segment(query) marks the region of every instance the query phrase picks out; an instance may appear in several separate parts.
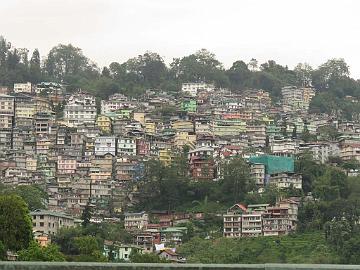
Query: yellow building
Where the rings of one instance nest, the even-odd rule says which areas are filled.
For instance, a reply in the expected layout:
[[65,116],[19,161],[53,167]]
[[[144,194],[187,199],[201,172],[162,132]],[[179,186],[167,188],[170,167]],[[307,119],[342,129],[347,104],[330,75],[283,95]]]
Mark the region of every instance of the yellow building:
[[274,119],[270,118],[269,117],[265,115],[265,116],[262,117],[261,120],[263,122],[267,125],[273,125],[274,123]]
[[155,122],[151,119],[146,119],[145,124],[145,133],[152,135],[154,135],[156,132],[156,126]]
[[100,130],[107,133],[111,133],[112,127],[112,122],[110,117],[103,115],[99,115],[96,121],[96,123]]
[[192,121],[189,121],[179,120],[172,123],[172,128],[176,130],[177,131],[184,131],[193,132],[194,130],[194,125]]
[[213,122],[212,126],[213,134],[216,136],[235,136],[240,134],[241,133],[246,132],[246,122],[239,120],[218,120]]
[[46,112],[51,111],[51,109],[48,99],[37,97],[35,99],[36,108],[36,112]]
[[26,160],[26,169],[29,171],[36,171],[37,169],[37,159],[31,157],[27,157]]
[[195,147],[196,141],[196,134],[192,134],[188,132],[177,132],[174,141],[174,143],[176,147],[181,148],[186,145],[187,145],[192,149],[196,148]]
[[18,118],[33,118],[35,113],[36,113],[36,105],[33,103],[18,103],[20,104],[16,104],[15,111],[15,116]]
[[110,181],[112,176],[112,173],[108,171],[96,167],[92,167],[91,169],[90,167],[90,171],[89,175],[93,183],[97,181]]
[[143,112],[134,112],[133,114],[133,118],[134,120],[139,122],[143,125],[145,125],[145,113]]
[[159,150],[159,159],[163,164],[167,166],[171,164],[173,157],[171,149],[161,149],[163,150]]

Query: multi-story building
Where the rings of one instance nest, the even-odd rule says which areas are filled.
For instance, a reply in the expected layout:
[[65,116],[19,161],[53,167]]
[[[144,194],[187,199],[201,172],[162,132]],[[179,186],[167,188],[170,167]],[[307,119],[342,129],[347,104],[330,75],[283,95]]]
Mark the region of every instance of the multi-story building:
[[82,124],[87,123],[94,124],[95,122],[97,111],[95,97],[85,94],[80,93],[71,96],[68,101],[64,108],[64,119],[66,123],[70,126],[74,126],[76,127]]
[[203,91],[212,92],[214,89],[215,88],[213,84],[209,84],[201,82],[202,83],[184,83],[183,82],[181,91],[195,97],[199,91]]
[[34,232],[38,232],[45,233],[49,235],[53,235],[57,233],[59,229],[64,228],[74,227],[75,225],[75,220],[74,218],[63,213],[44,210],[36,210],[30,213],[30,214],[32,218],[33,230]]
[[283,109],[286,111],[299,110],[303,110],[307,111],[308,110],[311,99],[315,96],[315,90],[312,88],[298,88],[294,86],[286,86],[288,87],[283,87],[281,91],[282,93],[282,99]]
[[295,231],[296,227],[298,210],[298,203],[290,199],[286,199],[277,202],[274,207],[268,204],[248,205],[248,208],[240,204],[236,204],[227,210],[229,211],[223,215],[224,229],[224,237],[231,238],[249,237],[266,236],[285,235],[292,231]]
[[110,117],[103,115],[97,116],[96,123],[99,129],[105,133],[111,133],[112,129],[112,121]]
[[76,172],[77,166],[77,162],[76,158],[68,156],[63,156],[59,155],[57,159],[57,173],[61,175],[62,174],[73,174]]
[[293,173],[279,173],[270,175],[267,183],[281,189],[284,188],[289,188],[302,189],[302,175]]
[[25,83],[16,83],[15,82],[14,87],[13,89],[15,93],[25,93],[32,94],[34,91],[33,85],[29,82]]
[[15,110],[14,101],[14,97],[9,95],[0,95],[0,129],[5,128],[5,129],[12,128],[14,123]]
[[137,154],[137,147],[136,138],[128,137],[119,137],[118,140],[118,154],[121,155],[126,155],[133,156]]
[[125,230],[130,231],[139,231],[143,229],[147,226],[149,222],[149,218],[147,213],[143,211],[142,212],[136,213],[125,213],[124,216],[125,216],[124,221]]
[[100,136],[95,139],[95,155],[102,156],[108,154],[112,154],[110,155],[116,156],[117,151],[117,147],[116,144],[117,140],[116,137],[110,136]]

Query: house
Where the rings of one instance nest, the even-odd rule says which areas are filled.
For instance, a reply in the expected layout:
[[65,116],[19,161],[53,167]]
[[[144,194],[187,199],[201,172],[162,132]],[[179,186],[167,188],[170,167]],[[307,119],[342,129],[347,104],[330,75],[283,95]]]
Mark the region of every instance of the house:
[[301,190],[302,188],[302,176],[301,174],[289,173],[279,173],[275,174],[271,174],[267,181],[269,185],[272,185],[276,187],[281,189],[284,188],[293,188]]
[[125,230],[130,231],[138,231],[143,229],[146,228],[146,227],[149,222],[149,218],[147,213],[143,211],[142,212],[136,213],[125,213],[124,216],[125,216],[124,221]]
[[73,174],[76,172],[77,166],[77,162],[76,158],[68,156],[60,155],[59,155],[57,159],[57,173],[60,174]]
[[70,96],[67,103],[64,107],[64,120],[67,125],[71,127],[76,127],[80,125],[85,123],[94,124],[96,119],[97,110],[96,106],[95,97],[87,94],[81,93],[77,93],[77,94]]
[[117,152],[117,147],[116,143],[117,141],[116,137],[112,136],[100,136],[95,139],[95,155],[102,156],[108,154],[112,154],[110,155],[116,156]]
[[309,105],[312,99],[315,95],[315,89],[311,88],[300,88],[293,86],[286,86],[281,89],[282,97],[283,110],[285,111],[298,110],[303,110],[307,111],[309,107]]
[[135,252],[142,253],[142,249],[138,247],[135,245],[127,244],[123,244],[107,240],[105,240],[104,243],[103,251],[103,255],[106,257],[111,261],[122,261],[129,262],[130,260],[130,254]]
[[159,155],[159,159],[163,164],[167,166],[170,165],[173,159],[173,151],[170,149],[162,149],[158,151]]
[[14,97],[9,95],[5,95],[1,94],[0,97],[0,129],[5,128],[5,129],[9,129],[13,127],[14,122],[15,110]]
[[209,84],[201,82],[202,83],[183,83],[182,86],[181,91],[185,93],[190,95],[190,96],[194,97],[197,95],[198,91],[202,91],[213,92],[214,88],[215,88],[213,84]]
[[32,216],[33,231],[36,232],[44,233],[49,235],[53,235],[56,234],[59,229],[64,227],[65,228],[74,227],[75,225],[75,219],[72,217],[60,212],[56,212],[45,210],[36,210],[32,212],[30,212],[31,218]]
[[241,230],[242,214],[246,213],[247,210],[245,206],[241,204],[235,204],[234,206],[230,207],[227,211],[227,213],[223,215],[224,229],[224,237],[231,238],[235,237],[236,238],[242,237],[241,236],[242,231]]
[[246,207],[240,204],[236,204],[229,208],[223,216],[224,228],[224,237],[232,238],[266,236],[285,235],[292,231],[296,230],[297,217],[298,213],[298,204],[296,201],[289,199],[285,199],[276,202],[275,206],[271,206],[268,204],[249,205]]
[[23,93],[32,94],[34,92],[34,88],[36,88],[29,82],[25,83],[15,83],[13,89],[14,93]]
[[181,102],[181,109],[182,111],[191,112],[196,112],[197,110],[197,101],[195,100],[190,99],[186,99]]
[[185,260],[179,256],[176,252],[171,249],[164,249],[160,251],[159,256],[159,257],[168,261],[175,262],[185,262]]
[[112,129],[112,122],[111,118],[105,115],[101,115],[97,117],[96,124],[101,131],[105,133],[111,133]]
[[137,153],[137,147],[136,138],[134,137],[119,137],[118,140],[118,154],[121,156],[126,155],[131,156],[135,156]]

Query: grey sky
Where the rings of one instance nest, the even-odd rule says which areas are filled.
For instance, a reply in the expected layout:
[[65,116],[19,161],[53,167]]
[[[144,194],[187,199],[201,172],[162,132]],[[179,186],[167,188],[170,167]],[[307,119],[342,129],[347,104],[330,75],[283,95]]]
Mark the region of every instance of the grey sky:
[[114,61],[122,62],[147,50],[158,52],[168,64],[173,58],[190,54],[201,48],[205,48],[215,53],[220,61],[228,68],[233,61],[241,59],[247,62],[254,57],[260,62],[272,59],[291,68],[299,62],[308,62],[315,67],[330,58],[341,57],[349,64],[353,78],[360,78],[360,40],[359,36],[360,22],[357,16],[360,9],[360,1],[354,0],[183,0],[0,0],[0,33],[17,47],[38,48],[42,56],[48,53],[50,48],[60,43],[70,43],[83,49],[84,54],[102,66],[107,65]]

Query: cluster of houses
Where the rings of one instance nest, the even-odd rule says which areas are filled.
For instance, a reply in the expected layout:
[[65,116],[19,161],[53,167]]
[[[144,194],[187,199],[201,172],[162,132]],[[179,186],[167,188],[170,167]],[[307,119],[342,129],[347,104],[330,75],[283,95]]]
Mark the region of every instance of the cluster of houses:
[[223,215],[224,237],[231,238],[267,236],[274,236],[285,235],[296,230],[296,226],[298,213],[298,207],[299,203],[298,198],[291,198],[278,201],[273,207],[268,204],[264,204],[248,205],[247,207],[241,204],[236,204],[227,210],[227,213]]
[[[334,115],[309,113],[309,104],[316,93],[313,88],[283,87],[281,101],[274,103],[271,99],[269,93],[260,89],[249,89],[237,92],[226,89],[217,89],[214,85],[205,83],[184,83],[178,93],[167,92],[160,90],[148,90],[138,98],[129,97],[119,93],[114,94],[102,100],[84,91],[67,92],[63,85],[51,82],[43,82],[38,84],[16,83],[13,88],[0,87],[0,184],[11,186],[38,184],[48,193],[47,210],[55,215],[53,222],[41,221],[41,214],[35,214],[34,225],[37,231],[52,234],[58,223],[56,214],[74,219],[65,226],[74,225],[89,201],[93,207],[97,222],[125,212],[127,207],[136,203],[137,193],[134,183],[142,179],[144,172],[144,162],[150,159],[157,159],[167,166],[171,164],[178,153],[182,153],[186,146],[188,153],[189,177],[194,181],[216,181],[221,179],[220,168],[222,161],[238,155],[248,160],[250,171],[260,191],[267,185],[273,185],[278,188],[302,189],[302,177],[294,172],[294,156],[307,151],[318,163],[325,163],[332,157],[338,157],[345,161],[354,159],[360,161],[360,124],[340,119]],[[234,206],[224,219],[232,218],[233,225],[224,220],[224,235],[234,237],[248,235],[271,235],[266,226],[279,216],[277,233],[291,231],[294,227],[293,219],[280,220],[287,210],[282,209],[283,204],[272,206]],[[158,228],[147,221],[143,213],[126,213],[124,226],[131,232],[135,228],[143,233],[135,243],[148,251],[147,240],[153,246],[169,241],[178,241],[175,235],[183,233],[184,228],[172,226]],[[336,138],[323,137],[322,128],[339,133]],[[131,218],[135,219],[140,215],[143,223],[132,223]],[[175,236],[163,236],[173,229]],[[250,223],[258,226],[254,230],[248,227]],[[305,135],[312,140],[304,140]]]

